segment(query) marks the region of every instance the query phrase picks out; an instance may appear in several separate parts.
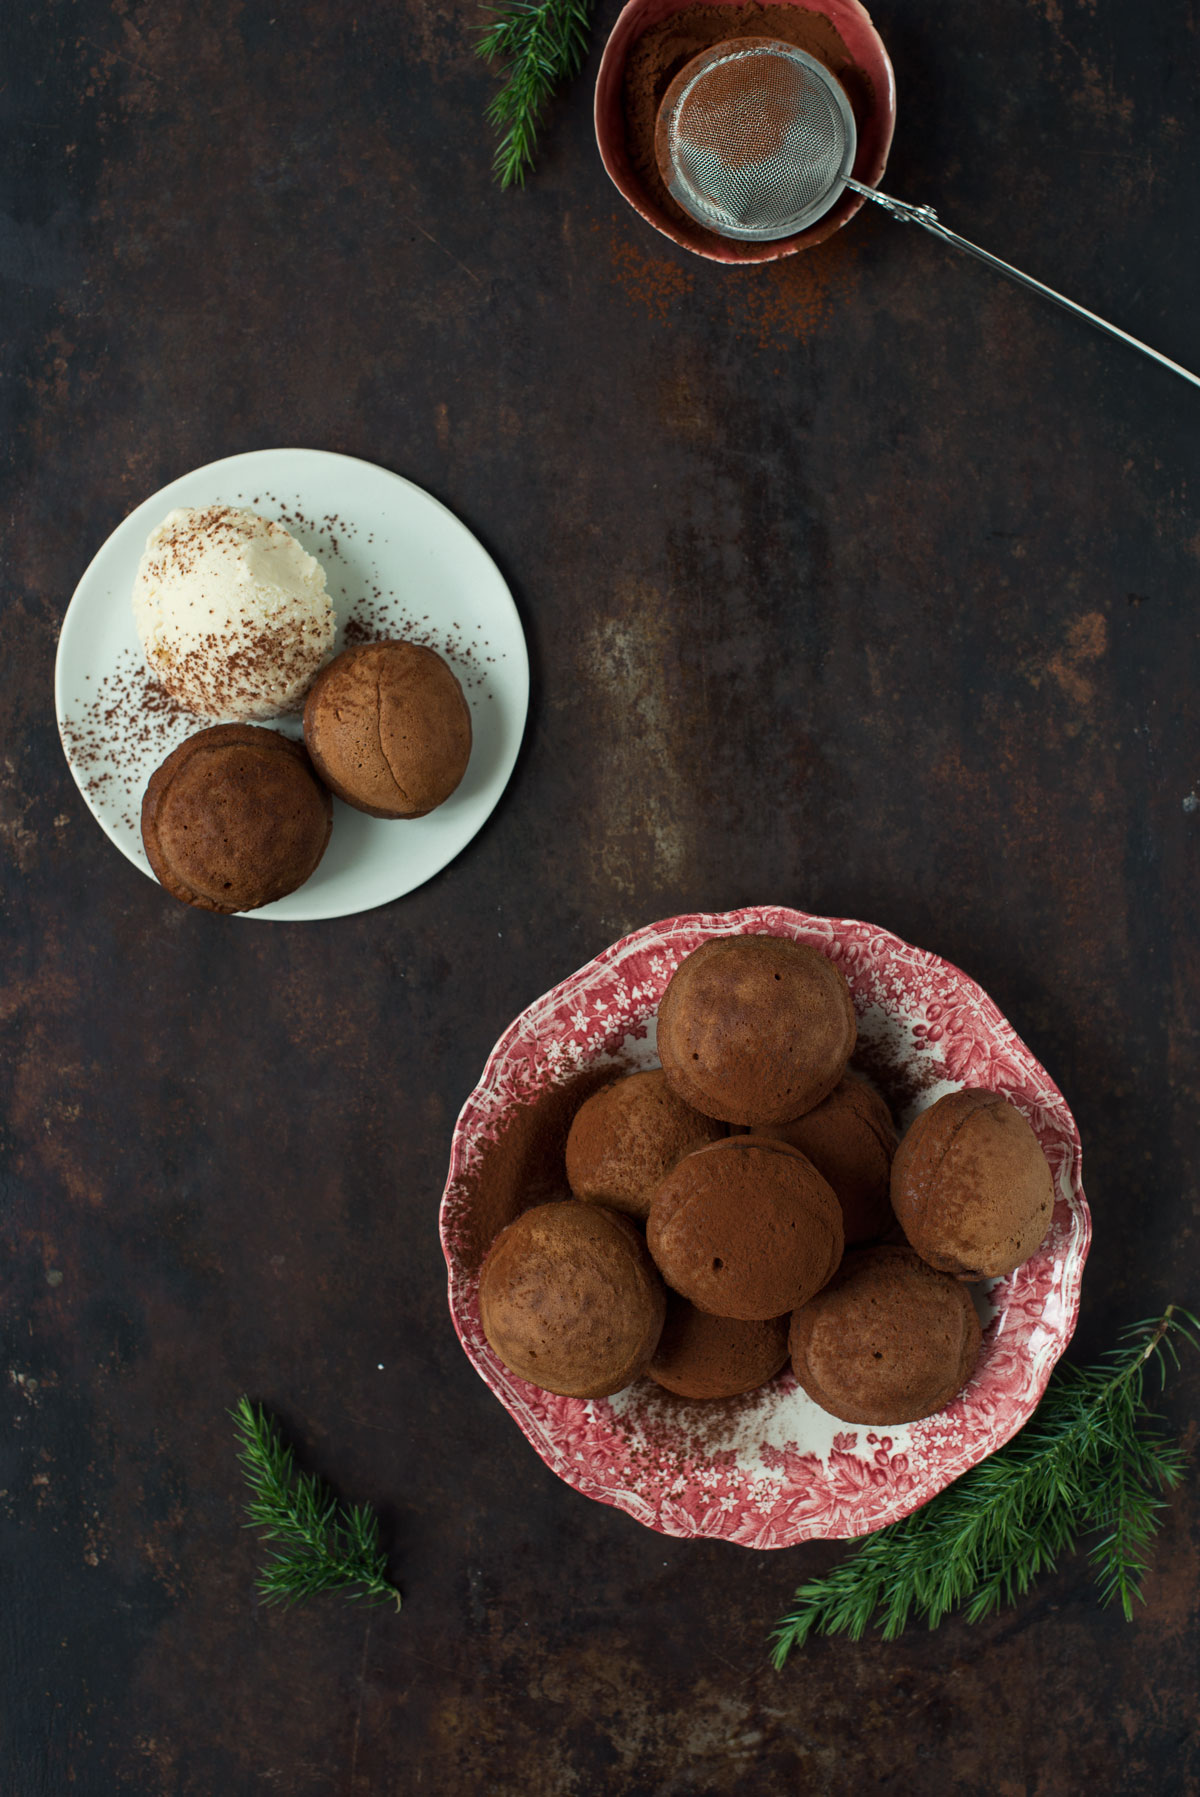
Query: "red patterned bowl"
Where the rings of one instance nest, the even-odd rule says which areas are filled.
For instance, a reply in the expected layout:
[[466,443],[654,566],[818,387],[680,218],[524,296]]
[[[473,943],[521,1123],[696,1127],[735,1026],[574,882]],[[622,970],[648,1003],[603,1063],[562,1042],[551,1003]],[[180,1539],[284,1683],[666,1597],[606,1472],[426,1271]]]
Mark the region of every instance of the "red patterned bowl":
[[[1075,1326],[1091,1221],[1081,1184],[1079,1131],[1059,1090],[985,993],[957,968],[875,926],[768,906],[670,919],[628,935],[529,1007],[504,1033],[457,1122],[440,1218],[453,1320],[470,1360],[553,1471],[577,1489],[668,1535],[718,1537],[756,1548],[785,1547],[810,1538],[841,1538],[871,1532],[910,1513],[1009,1439],[1031,1415]],[[1034,1257],[979,1296],[986,1327],[974,1378],[948,1409],[919,1423],[880,1430],[847,1427],[820,1410],[786,1373],[756,1393],[723,1402],[688,1404],[645,1379],[604,1401],[551,1396],[510,1373],[493,1354],[480,1325],[477,1297],[480,1265],[497,1230],[528,1205],[566,1192],[560,1152],[570,1117],[585,1090],[615,1068],[654,1064],[657,1004],[678,962],[710,936],[734,932],[784,934],[821,950],[843,971],[853,995],[860,1034],[855,1060],[887,1094],[901,1124],[947,1091],[970,1085],[998,1090],[1018,1105],[1038,1135],[1055,1177],[1056,1201],[1051,1231]]]
[[[607,41],[597,78],[594,105],[595,132],[603,166],[624,198],[650,225],[681,246],[714,261],[748,266],[788,256],[823,242],[849,220],[866,202],[851,190],[844,192],[832,209],[808,229],[784,240],[731,244],[687,220],[674,219],[642,184],[627,150],[623,93],[626,65],[634,45],[645,32],[688,5],[691,0],[628,0]],[[858,139],[852,175],[863,184],[877,186],[885,170],[895,124],[896,96],[894,73],[886,50],[861,0],[783,0],[830,19],[850,54],[858,77],[852,97]],[[743,5],[745,0],[714,0],[716,4]]]

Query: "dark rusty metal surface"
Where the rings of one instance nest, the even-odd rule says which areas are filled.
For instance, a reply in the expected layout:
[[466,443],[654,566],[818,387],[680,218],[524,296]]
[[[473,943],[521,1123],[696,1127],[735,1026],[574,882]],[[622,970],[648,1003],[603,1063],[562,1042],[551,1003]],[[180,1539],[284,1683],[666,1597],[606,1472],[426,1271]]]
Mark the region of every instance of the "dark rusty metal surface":
[[[1200,1789],[1196,1712],[1197,1478],[1173,1502],[1136,1623],[1099,1610],[1079,1559],[994,1622],[881,1644],[816,1643],[781,1677],[767,1669],[763,1640],[796,1583],[837,1549],[761,1553],[661,1538],[558,1484],[468,1366],[450,1327],[435,1223],[452,1122],[496,1035],[525,1003],[627,928],[677,910],[768,900],[872,918],[964,965],[987,987],[1062,1085],[1080,1120],[1096,1231],[1075,1353],[1091,1353],[1170,1297],[1197,1302],[1197,633],[1196,392],[916,233],[867,216],[812,256],[764,270],[712,269],[657,240],[607,186],[590,137],[590,84],[616,0],[604,0],[589,68],[551,118],[541,170],[523,194],[490,186],[475,11],[413,4],[22,0],[5,11],[2,841],[4,989],[3,1792],[19,1796],[461,1793],[1176,1793]],[[176,906],[110,848],[73,789],[55,737],[50,684],[57,627],[81,569],[119,518],[164,481],[225,453],[290,442],[354,452],[414,477],[458,511],[494,552],[519,593],[536,677],[526,745],[506,801],[473,846],[431,885],[388,909],[326,925],[261,927]],[[1026,0],[1001,8],[879,0],[901,96],[891,187],[1182,360],[1196,362],[1198,19],[1191,0]],[[315,1466],[384,1512],[407,1605],[399,1618],[323,1600],[289,1614],[259,1608],[226,1407],[245,1389],[281,1413]],[[1168,1398],[1181,1428],[1196,1408],[1194,1366]]]

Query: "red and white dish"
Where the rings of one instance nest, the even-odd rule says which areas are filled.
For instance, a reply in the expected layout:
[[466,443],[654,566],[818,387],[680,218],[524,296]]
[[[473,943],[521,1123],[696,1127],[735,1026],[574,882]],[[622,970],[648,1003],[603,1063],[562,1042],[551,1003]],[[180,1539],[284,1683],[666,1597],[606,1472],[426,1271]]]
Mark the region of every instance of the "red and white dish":
[[[499,1040],[456,1125],[440,1219],[453,1321],[472,1363],[552,1470],[574,1488],[668,1535],[721,1538],[754,1548],[780,1548],[809,1539],[860,1536],[903,1518],[1006,1442],[1031,1416],[1075,1325],[1092,1226],[1081,1182],[1081,1146],[1075,1122],[1059,1089],[982,989],[954,966],[873,925],[764,905],[719,915],[686,915],[648,926],[621,940],[526,1009]],[[917,1424],[870,1429],[842,1424],[811,1402],[788,1370],[764,1389],[735,1400],[687,1404],[644,1379],[608,1400],[580,1400],[551,1395],[509,1373],[489,1347],[479,1322],[478,1281],[482,1256],[476,1186],[480,1161],[523,1108],[587,1068],[655,1066],[656,1011],[678,962],[711,936],[736,932],[786,935],[820,950],[840,968],[850,985],[858,1020],[860,1063],[892,1102],[900,1125],[945,1093],[965,1086],[995,1089],[1019,1107],[1037,1134],[1053,1172],[1056,1196],[1052,1227],[1038,1252],[1011,1275],[978,1292],[985,1325],[981,1357],[971,1382],[946,1410]]]
[[[776,260],[819,245],[850,220],[867,201],[847,188],[830,210],[805,230],[784,240],[733,244],[689,221],[672,218],[642,183],[634,169],[627,146],[623,94],[626,66],[636,43],[645,33],[688,5],[691,0],[627,0],[608,38],[598,73],[594,104],[595,132],[602,162],[616,188],[645,221],[678,245],[719,263],[748,265]],[[819,13],[835,27],[862,80],[864,91],[856,107],[857,143],[852,175],[865,185],[878,186],[885,171],[896,119],[895,76],[887,51],[861,0],[784,0],[805,11]],[[717,4],[738,6],[745,0],[716,0]]]

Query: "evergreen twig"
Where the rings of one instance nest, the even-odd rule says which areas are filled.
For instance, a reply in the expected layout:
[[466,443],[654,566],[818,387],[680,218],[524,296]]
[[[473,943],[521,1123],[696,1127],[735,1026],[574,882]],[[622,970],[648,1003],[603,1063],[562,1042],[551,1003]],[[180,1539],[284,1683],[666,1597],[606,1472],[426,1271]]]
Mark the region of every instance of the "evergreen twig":
[[1011,1441],[915,1513],[866,1538],[833,1571],[798,1588],[793,1608],[773,1632],[772,1660],[778,1669],[812,1634],[846,1634],[856,1641],[873,1625],[889,1640],[900,1635],[912,1615],[935,1629],[948,1613],[965,1605],[966,1619],[975,1623],[1022,1596],[1037,1577],[1073,1549],[1079,1536],[1097,1535],[1089,1554],[1103,1604],[1117,1600],[1129,1620],[1148,1566],[1148,1550],[1164,1507],[1162,1494],[1179,1484],[1185,1462],[1181,1448],[1165,1436],[1163,1420],[1151,1411],[1143,1391],[1146,1367],[1153,1363],[1164,1382],[1168,1357],[1178,1365],[1178,1345],[1200,1346],[1200,1321],[1173,1304],[1160,1316],[1123,1331],[1123,1344],[1090,1367],[1058,1366],[1033,1417]]
[[578,72],[586,52],[592,0],[507,0],[506,5],[488,8],[494,20],[479,40],[477,51],[484,59],[502,64],[503,84],[487,108],[487,118],[501,133],[493,164],[494,173],[502,188],[524,184],[526,174],[533,166],[537,133],[548,102],[559,85]]
[[387,1557],[380,1546],[378,1520],[367,1506],[346,1507],[316,1476],[299,1471],[294,1456],[266,1411],[243,1396],[231,1413],[240,1445],[239,1457],[252,1495],[247,1507],[248,1526],[263,1530],[267,1539],[278,1544],[256,1583],[264,1602],[297,1601],[328,1589],[342,1589],[351,1599],[364,1595],[371,1601],[391,1601],[400,1609],[401,1595],[387,1577]]

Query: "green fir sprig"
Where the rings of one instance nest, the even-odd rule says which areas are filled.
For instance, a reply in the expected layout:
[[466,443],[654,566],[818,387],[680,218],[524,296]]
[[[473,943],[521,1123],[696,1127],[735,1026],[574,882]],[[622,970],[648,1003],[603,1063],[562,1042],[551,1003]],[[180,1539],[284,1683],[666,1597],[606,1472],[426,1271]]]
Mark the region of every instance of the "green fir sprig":
[[485,30],[476,48],[481,57],[502,64],[502,86],[487,107],[487,117],[501,134],[492,166],[501,188],[524,184],[526,174],[533,166],[537,134],[545,108],[557,87],[578,72],[586,52],[592,0],[509,0],[503,7],[488,7],[495,21]]
[[912,1616],[935,1629],[950,1612],[965,1606],[966,1621],[976,1622],[1018,1599],[1084,1536],[1096,1536],[1089,1553],[1103,1604],[1117,1599],[1129,1620],[1148,1566],[1148,1550],[1164,1507],[1162,1494],[1179,1484],[1184,1465],[1182,1448],[1167,1438],[1163,1421],[1149,1407],[1143,1391],[1145,1371],[1152,1364],[1164,1383],[1168,1358],[1178,1366],[1178,1344],[1200,1347],[1200,1324],[1192,1314],[1173,1304],[1161,1316],[1126,1329],[1121,1345],[1090,1367],[1058,1366],[1033,1417],[1013,1440],[910,1516],[868,1537],[831,1572],[798,1588],[794,1606],[772,1635],[772,1659],[777,1668],[813,1634],[846,1634],[856,1641],[873,1625],[888,1640],[898,1637]]
[[347,1597],[393,1602],[399,1610],[402,1596],[387,1577],[387,1557],[380,1546],[378,1520],[369,1508],[344,1506],[321,1480],[296,1468],[294,1456],[266,1411],[243,1396],[231,1414],[239,1440],[239,1457],[252,1495],[247,1507],[248,1527],[259,1528],[276,1547],[256,1583],[264,1602],[298,1601],[329,1589],[341,1589]]

